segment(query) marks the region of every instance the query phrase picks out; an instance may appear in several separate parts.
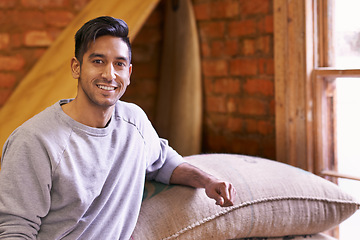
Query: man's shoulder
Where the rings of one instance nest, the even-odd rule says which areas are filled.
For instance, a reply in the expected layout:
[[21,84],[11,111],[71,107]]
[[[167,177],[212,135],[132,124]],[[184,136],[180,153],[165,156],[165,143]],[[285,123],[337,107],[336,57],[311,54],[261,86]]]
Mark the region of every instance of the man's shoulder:
[[142,132],[151,126],[151,124],[146,114],[143,110],[142,108],[135,104],[121,101],[119,101],[116,108],[115,113],[116,119],[119,121],[124,122],[133,126],[139,131]]
[[45,132],[49,133],[55,129],[55,127],[59,125],[59,119],[60,119],[57,113],[57,108],[56,104],[60,104],[58,103],[48,107],[39,113],[35,115],[26,121],[13,132],[13,134],[16,133],[22,135],[32,135],[34,136],[41,135]]
[[44,127],[44,123],[46,126],[48,122],[49,124],[49,120],[56,119],[56,109],[55,105],[53,105],[48,107],[42,111],[38,113],[23,123],[21,127],[28,128],[28,127],[32,128],[36,126],[39,127]]
[[115,113],[117,116],[118,117],[129,119],[137,118],[142,117],[140,118],[146,117],[146,114],[142,108],[137,105],[136,104],[122,101],[118,101],[116,105],[116,108]]

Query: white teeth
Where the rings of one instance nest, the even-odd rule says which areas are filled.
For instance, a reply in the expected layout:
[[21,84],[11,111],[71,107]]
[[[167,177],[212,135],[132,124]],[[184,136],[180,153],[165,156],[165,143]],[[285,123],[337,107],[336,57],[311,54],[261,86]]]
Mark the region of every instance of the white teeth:
[[101,89],[110,91],[111,90],[115,90],[115,87],[111,87],[100,85],[96,85]]

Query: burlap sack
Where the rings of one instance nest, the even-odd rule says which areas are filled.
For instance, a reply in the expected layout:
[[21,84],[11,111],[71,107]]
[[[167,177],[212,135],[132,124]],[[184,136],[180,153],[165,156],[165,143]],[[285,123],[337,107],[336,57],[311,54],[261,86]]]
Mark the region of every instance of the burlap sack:
[[203,189],[197,189],[181,186],[169,186],[153,182],[147,183],[144,194],[144,199],[136,228],[133,235],[134,240],[176,239],[197,240],[202,239],[206,240],[213,239],[219,240],[252,237],[273,237],[293,235],[315,234],[334,227],[354,213],[360,205],[354,198],[345,193],[336,185],[310,173],[288,165],[273,161],[249,156],[221,154],[210,154],[208,155],[197,155],[186,158],[188,162],[219,178],[232,182],[237,190],[237,198],[234,207],[222,208],[216,205],[214,201],[208,198]]

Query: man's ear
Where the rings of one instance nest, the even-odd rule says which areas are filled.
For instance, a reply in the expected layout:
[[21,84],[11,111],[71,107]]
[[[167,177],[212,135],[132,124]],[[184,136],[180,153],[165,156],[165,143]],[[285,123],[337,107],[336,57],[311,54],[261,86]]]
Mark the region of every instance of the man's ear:
[[132,72],[132,64],[130,64],[129,67],[129,77],[128,84],[126,85],[130,85],[130,79]]
[[80,63],[76,57],[73,57],[71,60],[71,67],[72,75],[74,79],[79,79],[80,77]]

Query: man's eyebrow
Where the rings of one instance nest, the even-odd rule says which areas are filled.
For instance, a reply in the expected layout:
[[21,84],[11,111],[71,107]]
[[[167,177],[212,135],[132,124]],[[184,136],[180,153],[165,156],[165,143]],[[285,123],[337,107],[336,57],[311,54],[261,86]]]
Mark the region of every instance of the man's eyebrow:
[[88,58],[91,59],[89,58],[94,58],[99,57],[103,58],[106,56],[103,54],[95,53],[91,53]]
[[[91,53],[88,58],[91,59],[91,58],[95,58],[99,57],[101,58],[105,58],[105,55],[104,54],[96,53]],[[126,57],[120,56],[115,58],[115,59],[119,60],[128,61],[128,58]]]
[[121,57],[116,57],[117,60],[121,60],[128,61],[128,59],[129,58],[125,57],[119,56]]

